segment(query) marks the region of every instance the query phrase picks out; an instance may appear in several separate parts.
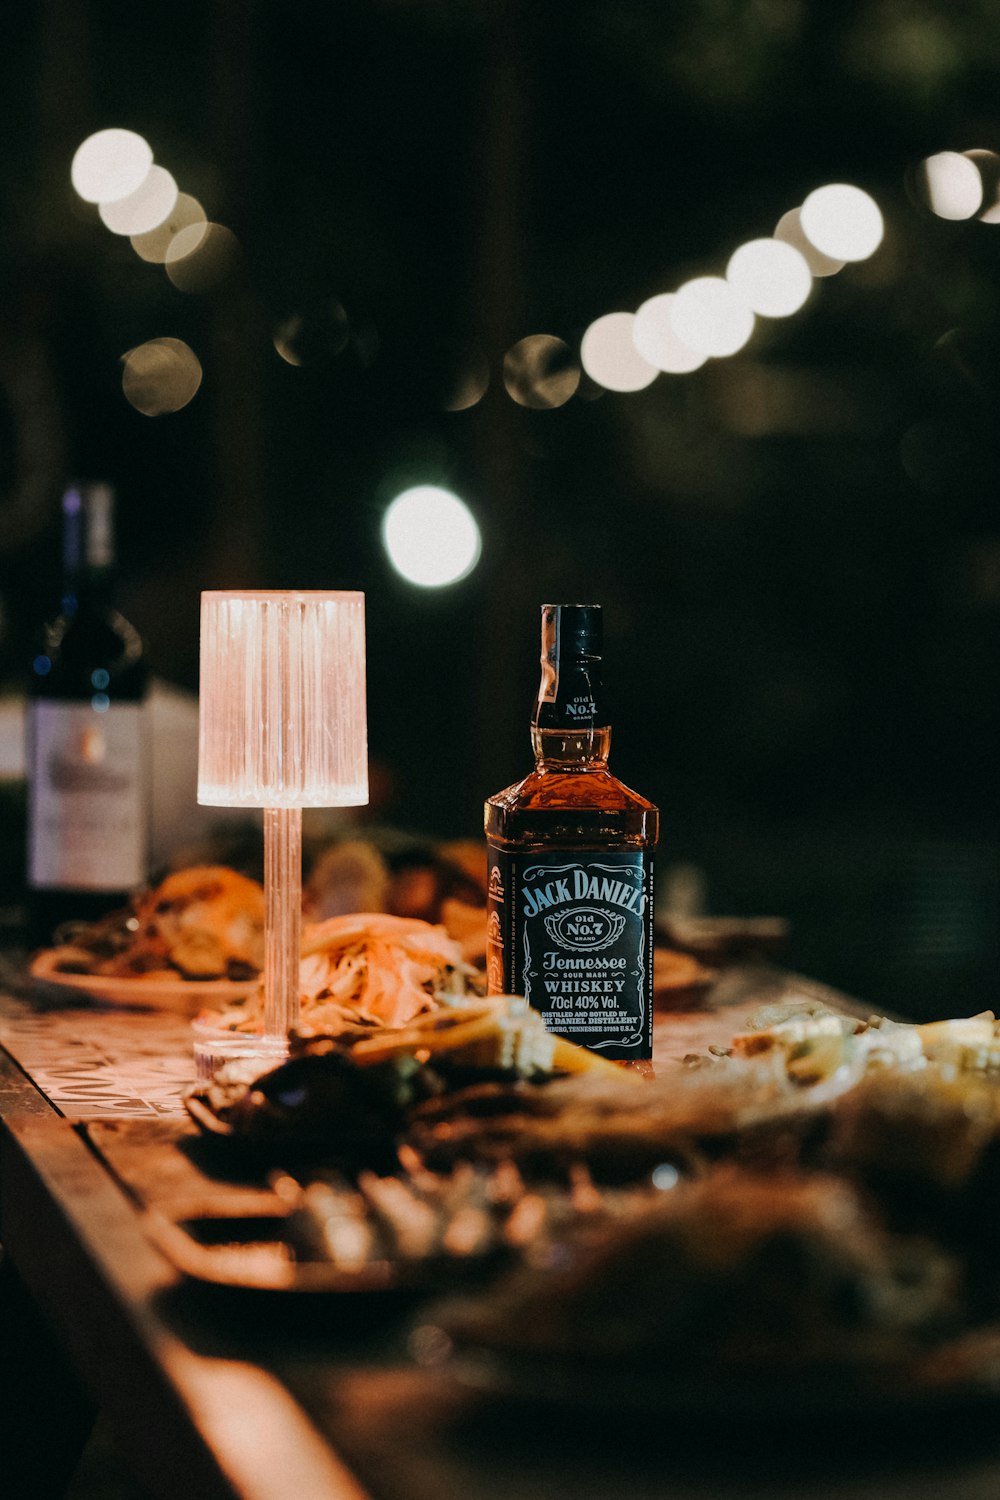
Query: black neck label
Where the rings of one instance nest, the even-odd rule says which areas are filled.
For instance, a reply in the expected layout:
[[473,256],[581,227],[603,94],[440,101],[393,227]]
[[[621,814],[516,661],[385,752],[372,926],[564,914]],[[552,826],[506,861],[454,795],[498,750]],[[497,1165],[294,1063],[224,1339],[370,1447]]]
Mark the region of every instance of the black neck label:
[[488,979],[490,992],[523,994],[542,1017],[548,1030],[613,1059],[649,1058],[652,1050],[652,854],[642,851],[553,851],[541,854],[513,854],[489,847]]
[[601,683],[600,661],[596,659],[570,659],[561,665],[557,662],[543,662],[542,677],[534,720],[536,727],[572,730],[607,726],[609,721]]

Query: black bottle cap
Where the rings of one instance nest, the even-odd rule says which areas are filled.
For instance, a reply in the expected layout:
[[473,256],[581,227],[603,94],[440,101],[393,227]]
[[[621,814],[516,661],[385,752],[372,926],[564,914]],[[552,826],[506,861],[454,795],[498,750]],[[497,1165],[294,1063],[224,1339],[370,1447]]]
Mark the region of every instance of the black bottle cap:
[[600,659],[602,652],[602,613],[600,604],[543,604],[542,609],[542,657],[555,662],[578,658]]

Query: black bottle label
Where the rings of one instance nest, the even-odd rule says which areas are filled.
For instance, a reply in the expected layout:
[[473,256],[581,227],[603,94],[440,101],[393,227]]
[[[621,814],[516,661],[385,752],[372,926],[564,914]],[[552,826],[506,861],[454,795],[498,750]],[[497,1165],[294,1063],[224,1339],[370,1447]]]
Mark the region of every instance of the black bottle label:
[[488,985],[490,992],[522,994],[541,1015],[548,1030],[614,1060],[649,1058],[652,1052],[652,944],[653,864],[650,852],[553,850],[547,853],[510,853],[489,847],[488,902]]

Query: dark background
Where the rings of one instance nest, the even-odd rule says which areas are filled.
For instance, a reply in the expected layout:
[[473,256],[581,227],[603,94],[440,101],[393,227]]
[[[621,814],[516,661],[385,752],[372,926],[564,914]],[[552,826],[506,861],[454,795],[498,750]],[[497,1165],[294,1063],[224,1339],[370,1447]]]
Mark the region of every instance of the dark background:
[[[58,594],[57,498],[65,473],[109,476],[119,490],[120,604],[144,633],[158,675],[196,687],[198,594],[203,587],[362,587],[368,598],[370,748],[389,774],[380,819],[449,838],[478,832],[483,796],[526,772],[540,602],[576,598],[604,603],[616,772],[663,808],[662,876],[695,866],[713,912],[783,914],[792,920],[791,963],[906,1013],[951,1013],[994,1004],[998,956],[997,791],[1000,544],[996,402],[1000,340],[1000,226],[938,221],[906,191],[915,164],[937,150],[1000,149],[1000,6],[990,0],[579,0],[575,1],[339,0],[335,5],[224,0],[151,4],[42,0],[4,7],[0,53],[0,682],[20,687],[33,633]],[[724,267],[729,255],[825,181],[854,181],[877,198],[887,238],[873,258],[820,283],[797,317],[760,324],[744,352],[628,396],[587,383],[567,406],[546,413],[517,407],[502,385],[503,352],[528,333],[555,333],[575,348],[590,320]],[[69,188],[69,163],[81,140],[108,124],[138,129],[179,182],[239,237],[241,266],[214,291],[188,296],[109,233]],[[446,590],[415,590],[392,573],[378,539],[382,509],[397,489],[414,482],[448,483],[472,506],[484,534],[483,560],[470,578]],[[146,338],[184,338],[204,365],[203,388],[182,412],[149,419],[123,398],[120,356]],[[490,387],[470,410],[444,410],[468,345],[489,361]],[[291,316],[303,318],[315,354],[297,369],[278,358],[272,338]],[[328,336],[339,303],[351,336],[338,354]]]

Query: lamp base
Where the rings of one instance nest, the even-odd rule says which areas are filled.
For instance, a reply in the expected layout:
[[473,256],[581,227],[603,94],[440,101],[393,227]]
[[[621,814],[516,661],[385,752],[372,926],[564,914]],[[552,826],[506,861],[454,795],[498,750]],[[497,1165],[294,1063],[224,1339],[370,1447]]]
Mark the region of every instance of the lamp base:
[[280,1037],[236,1033],[196,1021],[192,1025],[194,1055],[197,1080],[210,1082],[219,1070],[232,1064],[238,1066],[241,1080],[248,1082],[280,1065],[287,1058],[289,1050],[287,1041]]

